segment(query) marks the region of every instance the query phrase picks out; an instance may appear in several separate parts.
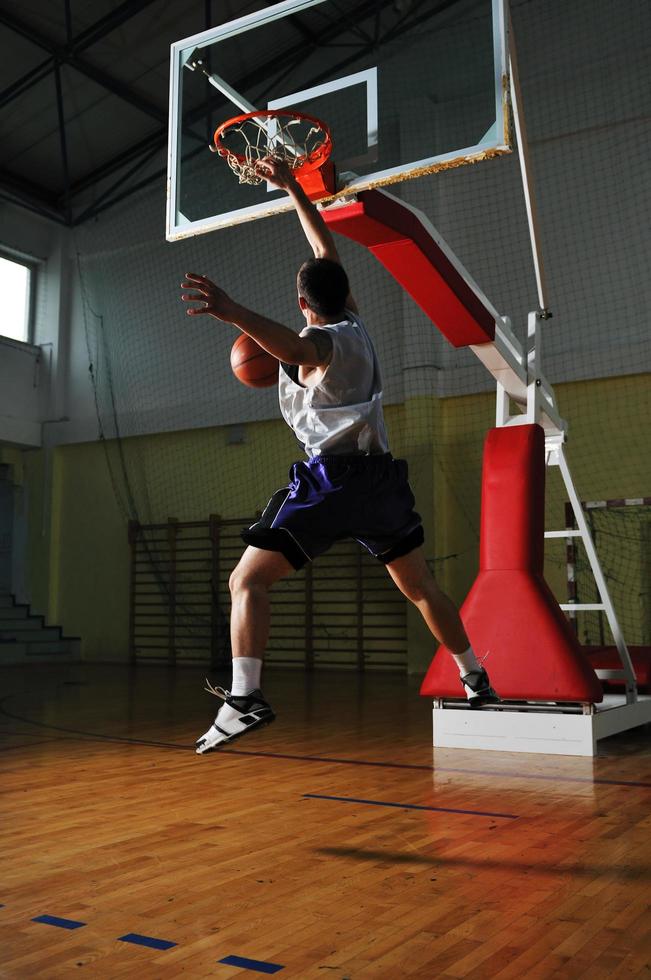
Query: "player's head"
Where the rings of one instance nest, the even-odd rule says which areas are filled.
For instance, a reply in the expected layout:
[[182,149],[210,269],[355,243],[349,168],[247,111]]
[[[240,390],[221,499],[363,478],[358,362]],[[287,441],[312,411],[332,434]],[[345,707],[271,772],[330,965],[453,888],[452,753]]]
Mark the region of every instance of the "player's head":
[[311,310],[320,317],[331,317],[343,312],[349,291],[349,285],[346,273],[339,263],[325,258],[312,258],[303,263],[298,273],[297,280],[298,295]]

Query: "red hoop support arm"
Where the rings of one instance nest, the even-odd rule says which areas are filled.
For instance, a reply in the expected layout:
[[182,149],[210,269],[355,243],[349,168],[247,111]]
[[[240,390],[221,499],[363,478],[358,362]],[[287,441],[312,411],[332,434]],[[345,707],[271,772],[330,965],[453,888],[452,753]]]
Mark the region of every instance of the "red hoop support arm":
[[495,340],[495,317],[472,288],[457,266],[435,238],[435,231],[417,211],[383,191],[372,190],[359,193],[353,203],[322,210],[322,215],[330,228],[368,248],[410,295],[454,347],[489,344]]
[[[519,425],[489,430],[483,459],[479,573],[461,609],[462,618],[477,657],[490,653],[486,664],[492,682],[503,699],[516,700],[597,703],[603,700],[602,686],[579,645],[578,640],[543,577],[544,537],[545,438],[541,425]],[[439,647],[421,687],[422,696],[459,698],[461,694],[458,670],[445,647]]]

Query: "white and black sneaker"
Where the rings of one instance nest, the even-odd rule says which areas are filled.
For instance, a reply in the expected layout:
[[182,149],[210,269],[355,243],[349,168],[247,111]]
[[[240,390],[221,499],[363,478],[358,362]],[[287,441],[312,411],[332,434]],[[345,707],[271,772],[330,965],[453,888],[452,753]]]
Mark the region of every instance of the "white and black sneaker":
[[275,716],[271,707],[265,700],[261,691],[257,689],[244,696],[234,696],[228,691],[211,685],[207,680],[206,690],[224,701],[210,729],[196,741],[196,754],[204,754],[224,746],[253,730],[274,721]]
[[470,708],[477,708],[486,705],[495,704],[500,702],[500,698],[490,684],[490,680],[486,671],[482,666],[480,668],[469,672],[461,677],[461,682],[465,692]]

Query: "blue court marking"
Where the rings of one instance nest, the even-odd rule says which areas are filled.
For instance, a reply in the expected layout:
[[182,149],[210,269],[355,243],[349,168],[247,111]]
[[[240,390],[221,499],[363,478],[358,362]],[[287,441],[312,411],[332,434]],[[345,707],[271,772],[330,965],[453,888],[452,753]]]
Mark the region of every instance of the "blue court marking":
[[177,945],[175,942],[163,940],[138,934],[130,933],[117,938],[121,941],[160,950],[166,950]]
[[273,974],[283,969],[283,965],[271,963],[234,955],[230,955],[218,961],[220,964],[234,966],[267,974]]
[[403,803],[371,800],[315,794],[303,794],[304,798],[328,800],[332,801],[390,807],[394,808],[419,810],[481,816],[509,819],[517,819],[519,815],[455,808],[451,808]]
[[87,924],[83,922],[58,917],[45,914],[34,918],[30,921],[51,925],[71,930],[85,926]]

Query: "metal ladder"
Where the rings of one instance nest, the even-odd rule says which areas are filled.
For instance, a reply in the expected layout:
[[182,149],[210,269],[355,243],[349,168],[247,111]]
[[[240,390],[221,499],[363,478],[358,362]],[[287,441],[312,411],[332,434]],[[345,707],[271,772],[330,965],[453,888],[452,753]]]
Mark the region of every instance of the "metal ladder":
[[599,603],[579,603],[575,602],[559,604],[563,611],[573,613],[587,611],[599,611],[605,613],[622,665],[620,669],[599,669],[595,671],[598,677],[603,680],[617,679],[625,682],[626,703],[631,704],[637,702],[637,686],[635,674],[630,655],[617,618],[586,517],[572,479],[565,455],[562,434],[546,433],[546,462],[548,466],[558,466],[566,488],[577,528],[568,528],[557,531],[545,531],[545,538],[581,539],[587,555],[600,599]]

